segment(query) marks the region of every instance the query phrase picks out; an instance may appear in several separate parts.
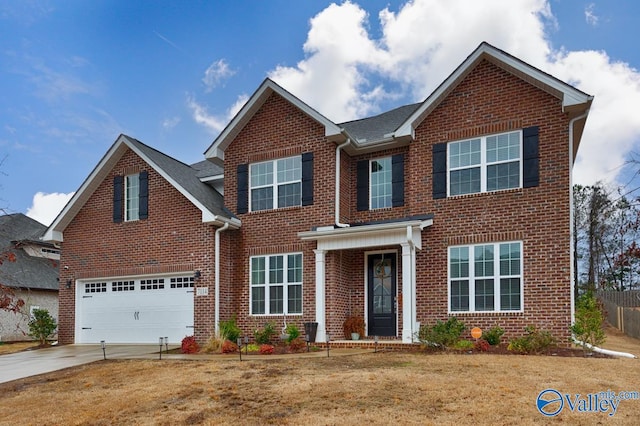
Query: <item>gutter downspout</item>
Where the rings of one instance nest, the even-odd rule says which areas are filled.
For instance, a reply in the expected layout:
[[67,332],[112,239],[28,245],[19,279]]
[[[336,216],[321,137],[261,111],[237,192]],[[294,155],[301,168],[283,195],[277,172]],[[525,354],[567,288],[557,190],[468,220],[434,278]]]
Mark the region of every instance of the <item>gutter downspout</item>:
[[215,336],[219,338],[219,329],[220,307],[220,237],[220,233],[228,229],[230,224],[226,221],[223,226],[215,230],[215,254],[214,258],[215,290],[215,301],[214,318]]
[[570,275],[571,288],[570,295],[571,323],[572,326],[575,322],[575,276],[574,261],[575,255],[573,243],[574,235],[574,213],[573,190],[573,182],[572,173],[574,161],[573,155],[573,140],[574,126],[576,121],[586,118],[589,112],[588,108],[584,113],[570,120],[569,125],[569,168],[570,172],[569,176],[570,204]]
[[[570,268],[571,280],[571,325],[575,325],[575,296],[574,289],[576,284],[574,277],[574,258],[575,254],[573,245],[574,219],[573,190],[573,184],[572,173],[570,173],[570,183],[569,187],[570,191],[570,244],[571,264]],[[598,347],[579,340],[572,334],[572,340],[574,343],[587,348],[596,352],[608,355],[629,358],[638,358],[634,355],[629,353],[610,350]],[[570,170],[572,170],[574,161],[573,154],[573,140],[574,126],[576,121],[586,118],[589,112],[588,108],[584,113],[570,120],[569,125],[569,162]]]
[[345,224],[340,222],[340,157],[341,159],[340,153],[343,147],[347,146],[351,142],[351,138],[347,138],[346,142],[337,146],[336,150],[336,154],[335,193],[335,226],[342,228],[349,227],[349,224]]

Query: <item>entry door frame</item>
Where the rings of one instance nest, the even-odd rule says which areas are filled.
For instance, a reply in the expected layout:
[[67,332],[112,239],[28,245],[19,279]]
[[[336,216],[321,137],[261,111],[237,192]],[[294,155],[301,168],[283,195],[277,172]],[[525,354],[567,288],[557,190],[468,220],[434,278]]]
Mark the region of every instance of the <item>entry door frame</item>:
[[367,326],[365,331],[368,333],[369,323],[369,297],[372,297],[369,293],[369,257],[372,255],[377,255],[381,254],[393,256],[395,259],[395,294],[394,296],[395,336],[398,337],[399,317],[400,306],[398,302],[399,288],[400,287],[399,278],[398,250],[390,249],[385,250],[365,251],[364,256],[364,305],[365,319]]

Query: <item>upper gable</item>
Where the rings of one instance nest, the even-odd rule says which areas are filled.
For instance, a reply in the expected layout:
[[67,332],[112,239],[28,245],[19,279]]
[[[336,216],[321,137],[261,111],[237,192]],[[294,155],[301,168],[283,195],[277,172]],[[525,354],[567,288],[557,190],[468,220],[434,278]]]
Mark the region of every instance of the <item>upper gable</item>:
[[225,151],[231,143],[252,119],[263,107],[266,102],[271,98],[274,93],[318,123],[324,128],[324,136],[329,140],[336,141],[346,139],[340,127],[311,107],[271,80],[266,79],[221,133],[214,141],[204,154],[207,159],[221,165],[223,164],[225,157]]

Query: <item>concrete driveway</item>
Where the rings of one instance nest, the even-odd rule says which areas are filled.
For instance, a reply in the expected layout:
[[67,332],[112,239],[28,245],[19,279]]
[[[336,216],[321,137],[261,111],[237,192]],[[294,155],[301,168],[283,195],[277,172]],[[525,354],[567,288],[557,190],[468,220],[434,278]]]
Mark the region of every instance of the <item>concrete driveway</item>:
[[[14,380],[58,370],[70,367],[89,363],[103,359],[103,353],[101,345],[64,345],[35,350],[31,350],[0,356],[0,384]],[[152,358],[158,357],[159,346],[155,345],[106,345],[106,359],[119,359]],[[170,345],[171,350],[176,345]]]

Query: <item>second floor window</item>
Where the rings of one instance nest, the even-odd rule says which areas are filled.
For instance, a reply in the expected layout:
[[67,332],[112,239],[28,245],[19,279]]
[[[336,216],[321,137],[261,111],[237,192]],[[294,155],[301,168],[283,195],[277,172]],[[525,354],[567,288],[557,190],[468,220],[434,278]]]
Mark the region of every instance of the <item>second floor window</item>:
[[391,157],[371,160],[370,165],[370,205],[371,209],[386,208],[392,206],[392,164]]
[[126,176],[125,181],[125,221],[139,220],[139,205],[140,183],[138,174],[134,174]]
[[287,158],[251,164],[250,167],[250,187],[251,211],[257,211],[301,205],[302,175],[302,164],[300,156],[296,156]]
[[522,164],[521,159],[521,131],[513,132],[476,138],[468,140],[453,142],[448,145],[449,191],[450,196],[501,190],[521,187]]

